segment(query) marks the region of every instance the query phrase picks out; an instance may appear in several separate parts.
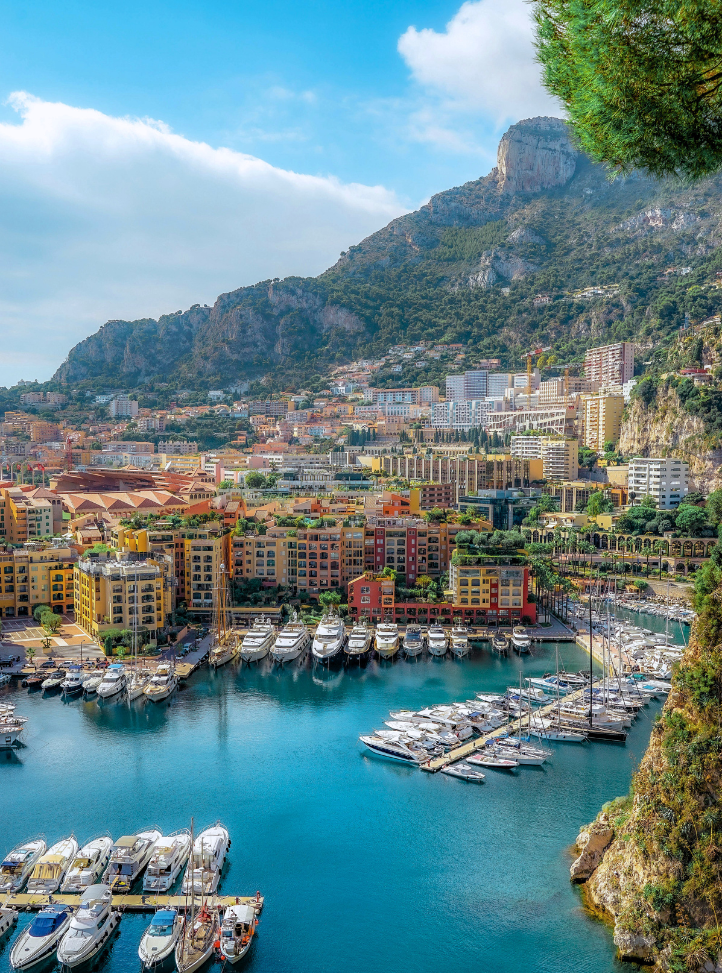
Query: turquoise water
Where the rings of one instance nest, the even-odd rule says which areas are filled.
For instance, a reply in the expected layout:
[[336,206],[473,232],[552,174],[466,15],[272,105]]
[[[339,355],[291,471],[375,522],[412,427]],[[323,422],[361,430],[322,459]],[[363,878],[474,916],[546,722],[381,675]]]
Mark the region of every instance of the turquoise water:
[[[485,785],[477,786],[374,758],[358,743],[358,735],[381,726],[390,709],[466,698],[481,690],[497,691],[518,681],[519,666],[530,676],[554,667],[554,646],[545,646],[532,658],[502,660],[480,651],[464,662],[431,659],[315,673],[310,666],[278,672],[267,667],[197,672],[166,705],[60,701],[21,691],[0,690],[0,700],[15,699],[19,712],[29,717],[28,746],[14,755],[0,755],[1,852],[39,831],[51,842],[74,830],[81,843],[106,830],[115,836],[156,825],[166,833],[195,822],[200,828],[220,818],[229,828],[233,843],[221,889],[234,894],[264,893],[267,902],[247,969],[299,973],[395,973],[411,969],[439,973],[566,971],[601,973],[619,969],[609,931],[583,914],[578,893],[568,884],[569,844],[605,801],[625,791],[646,744],[657,705],[644,709],[625,746],[556,744],[553,762],[543,768],[522,768],[514,776],[489,771]],[[137,946],[148,917],[126,915],[115,943],[98,965],[103,971],[137,971]],[[559,647],[562,661],[575,670],[586,664],[582,652],[568,643]],[[0,951],[0,972],[9,969],[7,936]]]

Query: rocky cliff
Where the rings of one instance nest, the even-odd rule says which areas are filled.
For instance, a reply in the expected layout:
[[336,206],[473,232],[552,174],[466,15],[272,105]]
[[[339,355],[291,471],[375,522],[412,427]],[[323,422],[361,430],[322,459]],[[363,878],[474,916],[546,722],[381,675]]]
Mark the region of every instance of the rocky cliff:
[[623,958],[654,964],[662,970],[722,972],[722,933],[717,921],[722,905],[722,810],[719,805],[722,780],[720,721],[722,717],[722,593],[716,592],[700,614],[688,648],[673,678],[673,687],[660,718],[653,728],[650,743],[627,797],[611,802],[577,838],[578,857],[571,867],[572,880],[584,883],[585,897],[591,908],[614,925],[614,940]]
[[[486,176],[433,196],[425,206],[396,220],[342,254],[337,264],[317,278],[266,281],[221,295],[211,308],[198,306],[153,320],[111,321],[73,349],[52,380],[56,384],[99,381],[128,388],[154,380],[197,388],[225,386],[260,377],[272,388],[319,382],[333,364],[382,353],[389,345],[407,341],[461,342],[473,356],[501,358],[504,367],[519,368],[529,346],[551,344],[560,362],[580,361],[588,344],[633,337],[649,347],[683,323],[685,314],[710,313],[722,299],[722,290],[689,297],[691,286],[705,287],[717,259],[722,212],[722,177],[687,189],[636,176],[610,182],[605,171],[572,148],[564,121],[541,117],[516,123],[501,139],[497,167]],[[432,365],[412,363],[400,374],[376,377],[403,384],[439,380]],[[581,288],[615,282],[619,288],[578,297]],[[670,264],[685,266],[684,289],[679,278],[666,275]],[[549,295],[549,304],[534,303],[539,291]]]

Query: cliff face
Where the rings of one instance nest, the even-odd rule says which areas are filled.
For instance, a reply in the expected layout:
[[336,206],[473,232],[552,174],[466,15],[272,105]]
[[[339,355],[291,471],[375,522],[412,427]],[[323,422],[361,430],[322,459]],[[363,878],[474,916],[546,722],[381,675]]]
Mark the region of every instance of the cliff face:
[[577,840],[578,857],[571,869],[572,880],[583,881],[588,902],[614,924],[614,939],[621,956],[673,971],[704,970],[709,973],[722,971],[722,934],[716,920],[722,913],[722,810],[719,805],[722,780],[720,721],[722,714],[722,596],[719,591],[700,615],[683,660],[673,678],[673,686],[634,781],[630,795],[607,804],[596,821],[581,832]]
[[574,175],[578,153],[570,142],[566,124],[560,119],[548,117],[540,117],[533,119],[528,119],[510,127],[500,141],[497,156],[498,182],[500,190],[505,193],[532,192],[564,185]]
[[712,448],[702,419],[686,412],[674,388],[663,388],[657,395],[655,400],[649,405],[638,399],[631,403],[623,423],[618,448],[623,455],[648,457],[673,455],[688,462],[690,467],[690,489],[708,492],[722,488],[722,449]]

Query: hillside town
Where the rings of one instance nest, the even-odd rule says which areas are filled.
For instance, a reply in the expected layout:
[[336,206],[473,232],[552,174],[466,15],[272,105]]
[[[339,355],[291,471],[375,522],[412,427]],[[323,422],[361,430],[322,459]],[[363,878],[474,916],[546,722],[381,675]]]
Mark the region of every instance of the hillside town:
[[[634,344],[622,342],[588,350],[580,374],[543,375],[559,369],[544,348],[529,354],[523,373],[500,372],[498,359],[477,361],[468,369],[463,345],[394,346],[382,360],[362,361],[337,369],[328,390],[313,396],[305,389],[260,400],[226,389],[208,391],[204,404],[184,405],[182,389],[168,409],[143,408],[124,392],[97,391],[80,421],[64,421],[65,394],[30,390],[20,396],[24,411],[6,412],[2,426],[2,478],[0,494],[3,582],[0,599],[1,619],[38,618],[38,608],[69,618],[100,645],[133,628],[145,643],[161,645],[178,622],[208,623],[221,577],[242,625],[261,612],[340,605],[347,618],[422,622],[462,620],[476,625],[534,624],[541,601],[569,582],[555,561],[552,586],[529,552],[565,555],[576,587],[587,590],[585,574],[622,570],[622,585],[641,591],[652,577],[685,580],[706,563],[716,544],[716,524],[684,461],[673,456],[623,457],[617,451],[625,411],[636,382]],[[380,387],[374,377],[430,355],[449,368],[442,386]],[[229,422],[230,438],[220,449],[201,449],[196,441],[164,431],[201,420]],[[132,570],[117,571],[140,560],[152,582],[138,603]],[[571,552],[590,555],[571,572]],[[520,565],[512,585],[501,567]]]

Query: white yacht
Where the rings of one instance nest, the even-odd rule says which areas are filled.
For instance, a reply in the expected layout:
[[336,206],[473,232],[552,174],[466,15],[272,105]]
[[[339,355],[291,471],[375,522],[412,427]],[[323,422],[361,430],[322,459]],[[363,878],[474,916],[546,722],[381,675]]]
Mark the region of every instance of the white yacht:
[[68,869],[61,887],[61,892],[76,893],[81,893],[96,883],[107,866],[113,845],[112,839],[107,835],[93,840],[82,847]]
[[376,734],[359,736],[359,740],[370,750],[377,755],[409,764],[416,765],[428,758],[428,754],[424,754],[413,751],[399,739],[393,740],[384,738]]
[[0,707],[0,750],[13,748],[22,742],[22,737],[28,718],[16,715],[15,710],[15,706],[11,704],[2,704]]
[[218,821],[216,824],[204,830],[195,838],[190,860],[185,872],[181,890],[181,894],[190,894],[192,890],[195,894],[208,895],[216,892],[227,853],[230,847],[230,839],[227,829]]
[[145,694],[145,688],[149,685],[151,677],[151,673],[148,669],[134,667],[129,674],[127,680],[128,701],[132,702]]
[[398,627],[395,622],[385,621],[377,623],[375,637],[375,643],[376,651],[380,658],[393,658],[397,653],[399,649],[399,636]]
[[109,666],[103,678],[96,691],[99,697],[105,699],[111,698],[125,690],[127,684],[125,667],[121,664],[114,664]]
[[41,837],[19,845],[6,855],[0,866],[0,894],[11,894],[21,891],[25,884],[36,863],[47,851],[47,844]]
[[446,655],[448,646],[446,633],[442,626],[438,625],[432,625],[428,631],[428,646],[430,654],[439,657]]
[[470,646],[468,629],[461,624],[456,624],[452,629],[450,645],[451,654],[457,658],[462,658],[469,654]]
[[84,694],[88,696],[96,693],[104,677],[104,673],[100,671],[94,670],[84,676],[82,681]]
[[47,852],[38,859],[28,880],[27,893],[51,894],[58,890],[71,863],[78,853],[78,842],[72,835],[59,841],[49,848]]
[[403,641],[403,648],[404,652],[407,657],[415,657],[422,654],[424,646],[424,639],[419,625],[413,624],[408,624]]
[[160,837],[156,843],[143,880],[143,892],[168,892],[174,884],[187,860],[190,852],[190,833],[185,829],[174,833],[167,837]]
[[243,662],[250,663],[259,661],[267,656],[275,639],[275,631],[271,622],[264,618],[257,618],[252,627],[245,635],[241,644],[240,655]]
[[531,639],[525,627],[520,625],[513,627],[512,638],[512,644],[515,650],[520,654],[525,654],[531,652]]
[[83,691],[83,673],[80,667],[76,666],[70,666],[64,678],[61,683],[61,687],[62,695],[67,697],[81,694]]
[[10,954],[10,964],[13,970],[26,970],[50,958],[55,952],[60,941],[69,927],[73,914],[70,908],[60,905],[50,905],[42,909],[17,939]]
[[66,677],[66,671],[61,669],[50,673],[41,684],[42,691],[49,692],[60,688]]
[[142,936],[138,950],[138,954],[144,969],[152,969],[160,967],[175,951],[176,945],[182,935],[184,920],[176,909],[160,909],[155,913],[151,923]]
[[254,906],[246,904],[237,904],[226,908],[221,926],[220,951],[225,961],[233,965],[239,962],[249,950],[255,934],[257,921]]
[[155,844],[161,836],[161,832],[155,829],[151,829],[137,834],[120,837],[113,845],[110,861],[103,878],[103,882],[111,887],[113,891],[120,893],[126,893],[130,892],[132,885],[146,866],[152,856]]
[[17,922],[18,914],[17,910],[11,908],[1,907],[0,910],[0,939],[13,928],[14,924]]
[[278,635],[271,650],[271,655],[275,663],[282,664],[296,660],[308,650],[311,638],[305,624],[297,620],[294,612],[294,618],[285,626]]
[[345,647],[345,652],[348,659],[356,659],[360,660],[367,657],[371,648],[373,637],[373,630],[363,621],[354,626]]
[[217,640],[210,652],[209,657],[209,663],[212,668],[216,669],[226,664],[236,657],[238,653],[238,643],[236,637],[229,634],[225,636],[222,640]]
[[337,615],[331,612],[327,612],[323,616],[318,626],[313,640],[312,651],[314,659],[323,662],[327,662],[336,657],[342,652],[346,638],[345,627],[342,619]]
[[79,907],[58,947],[58,959],[63,969],[72,969],[93,959],[107,944],[112,934],[120,923],[121,913],[112,909],[112,892],[108,886],[98,884],[90,887],[81,895]]
[[155,673],[144,688],[143,692],[146,697],[153,702],[159,702],[168,698],[177,688],[178,680],[174,667],[169,663],[162,663],[158,665]]

